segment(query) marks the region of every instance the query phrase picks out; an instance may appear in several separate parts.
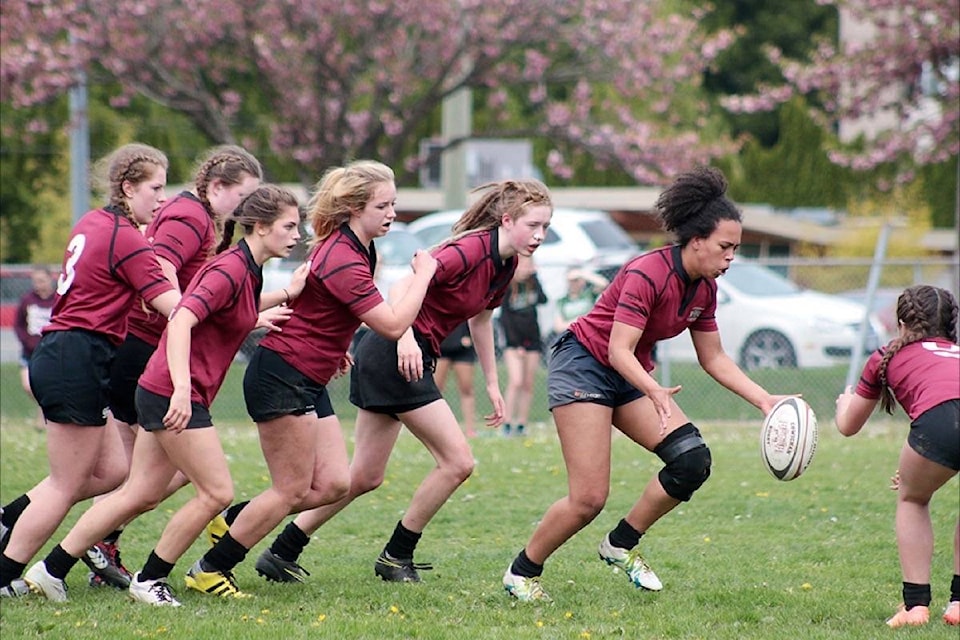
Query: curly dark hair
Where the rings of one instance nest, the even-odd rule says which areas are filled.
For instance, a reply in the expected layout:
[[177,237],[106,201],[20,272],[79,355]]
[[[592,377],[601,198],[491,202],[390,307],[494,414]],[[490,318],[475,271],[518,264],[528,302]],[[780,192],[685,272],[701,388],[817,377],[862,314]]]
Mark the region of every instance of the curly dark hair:
[[705,238],[711,235],[721,220],[742,221],[742,214],[726,196],[727,182],[722,172],[717,169],[709,167],[702,167],[679,175],[672,184],[661,193],[656,202],[655,206],[662,228],[674,234],[681,246],[685,246],[693,238]]

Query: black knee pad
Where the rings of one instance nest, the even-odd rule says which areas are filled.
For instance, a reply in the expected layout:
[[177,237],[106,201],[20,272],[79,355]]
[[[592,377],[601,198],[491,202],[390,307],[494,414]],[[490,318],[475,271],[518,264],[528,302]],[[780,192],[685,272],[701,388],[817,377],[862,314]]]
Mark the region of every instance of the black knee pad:
[[687,423],[668,435],[661,444],[653,450],[666,465],[658,474],[658,478],[666,493],[677,500],[689,501],[693,493],[703,485],[710,475],[712,460],[710,451],[700,433],[692,423]]

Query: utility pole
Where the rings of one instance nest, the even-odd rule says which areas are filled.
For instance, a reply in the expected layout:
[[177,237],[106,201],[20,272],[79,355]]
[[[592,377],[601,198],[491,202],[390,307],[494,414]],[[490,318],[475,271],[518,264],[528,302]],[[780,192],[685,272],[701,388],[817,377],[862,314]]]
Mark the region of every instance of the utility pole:
[[89,209],[89,160],[90,152],[86,74],[80,70],[77,74],[77,83],[69,90],[70,162],[70,187],[72,218],[74,225]]
[[[467,196],[466,165],[466,144],[462,142],[456,146],[444,149],[441,159],[441,182],[443,194],[443,207],[447,209],[466,208]],[[442,115],[441,134],[445,145],[454,140],[464,140],[472,134],[472,91],[468,88],[459,88],[442,102]]]

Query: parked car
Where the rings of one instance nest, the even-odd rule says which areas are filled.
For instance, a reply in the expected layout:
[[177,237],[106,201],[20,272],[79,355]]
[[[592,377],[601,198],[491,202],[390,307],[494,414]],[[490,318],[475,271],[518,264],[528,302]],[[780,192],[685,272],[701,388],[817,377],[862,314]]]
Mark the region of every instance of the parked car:
[[[876,314],[883,325],[886,333],[891,338],[896,336],[898,330],[896,313],[898,300],[903,288],[878,288],[875,292],[871,312]],[[839,292],[840,296],[860,304],[866,304],[866,289],[861,289]]]
[[[640,252],[632,238],[604,211],[557,208],[554,212],[546,237],[534,254],[539,279],[548,298],[548,303],[541,306],[539,312],[540,328],[545,337],[552,329],[556,303],[567,291],[567,272],[575,267],[593,270],[610,280],[626,261]],[[423,216],[409,223],[408,229],[418,235],[426,246],[434,246],[450,236],[453,224],[462,216],[463,210],[446,210]]]
[[[746,370],[767,368],[820,367],[847,363],[859,341],[859,331],[866,309],[863,305],[838,296],[803,289],[791,281],[764,267],[750,262],[735,261],[725,275],[717,279],[718,291],[717,320],[725,351]],[[697,361],[689,332],[685,332],[658,345],[658,358],[674,361]],[[871,314],[864,349],[865,354],[872,352],[886,339],[886,332],[880,320]]]

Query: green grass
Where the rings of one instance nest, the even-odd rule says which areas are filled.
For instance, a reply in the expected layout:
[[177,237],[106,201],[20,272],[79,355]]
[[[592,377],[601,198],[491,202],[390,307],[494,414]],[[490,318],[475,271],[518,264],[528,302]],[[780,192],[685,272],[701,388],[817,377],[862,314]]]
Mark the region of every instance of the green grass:
[[[557,440],[550,424],[534,428],[527,439],[483,437],[473,441],[477,470],[426,529],[417,558],[436,564],[419,585],[386,584],[373,577],[373,561],[431,463],[428,453],[406,432],[401,436],[382,489],[363,497],[318,532],[301,561],[312,574],[305,585],[274,585],[257,577],[251,564],[268,541],[256,547],[237,571],[238,581],[255,598],[236,602],[218,601],[183,589],[182,574],[207,546],[199,540],[174,569],[172,584],[185,607],[173,611],[131,604],[120,591],[88,589],[83,565],[69,575],[70,603],[56,604],[33,598],[0,601],[0,634],[5,638],[229,638],[498,639],[699,638],[714,640],[752,638],[868,639],[890,636],[883,623],[899,601],[900,575],[893,533],[894,494],[886,489],[905,435],[903,420],[870,424],[859,437],[844,440],[833,429],[827,412],[821,414],[821,443],[811,468],[795,482],[776,482],[761,466],[758,451],[759,420],[724,422],[697,419],[715,459],[713,477],[697,495],[658,523],[642,543],[645,554],[666,585],[660,594],[638,591],[596,559],[598,539],[625,513],[659,465],[655,456],[616,436],[611,494],[605,512],[548,560],[543,583],[556,602],[545,606],[519,604],[504,595],[499,578],[548,505],[565,493],[566,480]],[[0,422],[0,493],[4,502],[27,490],[46,473],[44,436],[30,428],[30,403],[24,403],[20,415],[8,415],[8,407],[20,406],[4,392]],[[951,572],[951,538],[957,511],[958,482],[954,480],[933,502],[936,544],[933,585],[935,618],[926,628],[897,631],[898,638],[958,638],[938,618],[947,597]],[[239,418],[217,421],[239,497],[251,497],[268,485],[254,428]],[[188,488],[131,525],[122,538],[126,565],[137,570],[151,549],[168,517],[187,497]],[[235,370],[213,412],[216,420],[228,411],[243,415]],[[61,538],[83,508],[75,508],[43,553]],[[345,401],[334,401],[343,416],[350,415]],[[721,393],[732,404],[740,401]]]

